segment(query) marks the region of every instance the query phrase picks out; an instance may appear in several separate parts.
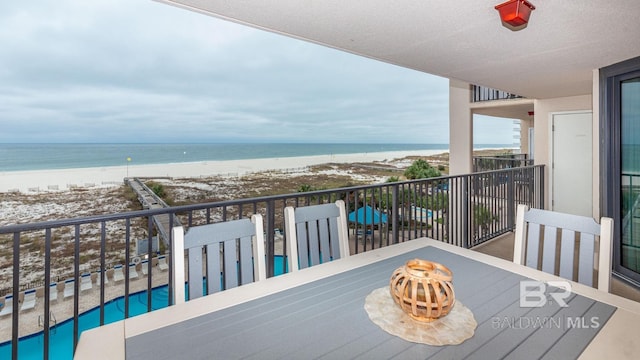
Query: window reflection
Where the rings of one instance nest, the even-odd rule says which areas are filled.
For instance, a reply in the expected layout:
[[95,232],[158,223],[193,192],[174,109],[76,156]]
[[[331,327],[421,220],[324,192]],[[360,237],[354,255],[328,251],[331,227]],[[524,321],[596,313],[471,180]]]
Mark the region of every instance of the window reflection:
[[635,272],[640,272],[640,77],[621,82],[621,193],[621,232],[622,238],[621,261],[623,266]]

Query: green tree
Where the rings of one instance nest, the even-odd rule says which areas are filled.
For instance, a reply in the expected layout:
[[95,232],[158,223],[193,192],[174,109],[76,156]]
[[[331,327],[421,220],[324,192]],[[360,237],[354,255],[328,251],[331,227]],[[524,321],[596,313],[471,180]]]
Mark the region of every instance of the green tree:
[[475,234],[474,238],[477,239],[481,236],[488,234],[491,224],[497,220],[498,218],[489,208],[483,205],[477,204],[473,208],[473,212],[474,230]]
[[418,159],[413,162],[411,166],[410,166],[405,170],[404,175],[408,179],[419,179],[436,177],[440,177],[441,175],[440,171],[433,167],[426,161],[422,159]]
[[446,193],[440,192],[436,194],[431,196],[427,196],[421,206],[434,210],[441,210],[446,211],[448,208],[448,194]]

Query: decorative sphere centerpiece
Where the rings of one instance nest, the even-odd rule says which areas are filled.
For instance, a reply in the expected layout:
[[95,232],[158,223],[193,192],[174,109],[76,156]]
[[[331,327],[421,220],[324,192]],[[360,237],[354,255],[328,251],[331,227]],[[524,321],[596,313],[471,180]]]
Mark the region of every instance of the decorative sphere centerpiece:
[[408,260],[405,265],[395,270],[390,279],[390,293],[396,304],[400,306],[405,313],[415,320],[423,322],[430,322],[449,314],[455,303],[455,296],[452,284],[452,272],[445,266],[434,262],[418,259]]

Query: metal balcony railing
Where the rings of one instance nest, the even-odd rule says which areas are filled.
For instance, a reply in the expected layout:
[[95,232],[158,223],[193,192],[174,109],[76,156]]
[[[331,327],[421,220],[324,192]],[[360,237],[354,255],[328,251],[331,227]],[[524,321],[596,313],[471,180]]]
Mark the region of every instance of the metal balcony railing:
[[473,157],[472,162],[473,168],[473,172],[478,172],[489,171],[512,168],[530,166],[534,165],[534,160],[528,158],[527,154],[505,154],[507,155],[481,156]]
[[496,100],[514,99],[523,98],[523,97],[518,95],[494,89],[476,85],[471,85],[471,102],[491,101]]
[[[92,306],[99,307],[99,325],[105,324],[105,303],[113,299],[115,290],[124,300],[124,317],[130,317],[130,293],[139,292],[147,306],[146,311],[152,311],[156,305],[167,306],[153,299],[151,289],[158,284],[168,284],[170,295],[173,272],[169,265],[168,271],[154,271],[156,255],[171,257],[167,250],[172,246],[161,246],[160,255],[153,252],[151,239],[158,233],[152,217],[167,214],[172,227],[176,218],[187,228],[194,225],[249,217],[258,212],[264,217],[268,276],[285,272],[285,262],[276,263],[275,258],[286,254],[286,242],[280,229],[284,229],[283,210],[285,206],[305,206],[343,199],[347,205],[347,215],[364,207],[377,222],[368,221],[362,226],[362,219],[351,219],[349,230],[351,253],[358,253],[421,237],[429,237],[468,248],[514,229],[516,204],[523,203],[535,207],[543,207],[543,190],[544,166],[531,166],[454,176],[263,197],[138,211],[132,212],[0,227],[0,240],[13,244],[11,264],[12,287],[1,289],[0,297],[9,293],[14,294],[12,318],[0,319],[12,327],[11,339],[0,339],[0,346],[10,346],[13,358],[18,357],[19,335],[26,335],[21,329],[21,316],[17,295],[29,288],[41,286],[43,314],[51,314],[51,282],[74,279],[74,293],[67,299],[57,299],[73,307],[73,313],[69,317],[73,324],[73,338],[66,341],[72,342],[75,350],[79,336],[80,298],[87,295],[79,290],[82,273],[89,272],[100,281],[92,291],[99,291],[99,300]],[[57,313],[57,325],[52,323],[49,315],[41,317],[44,357],[48,358],[52,332],[64,321]],[[72,266],[64,270],[58,269],[59,259],[53,258],[53,250],[65,244],[72,244],[73,250],[66,255],[73,258]],[[151,261],[141,263],[132,250],[132,245],[138,237],[146,238]],[[21,261],[27,257],[38,266],[27,270],[40,275],[40,280],[28,284],[21,282],[27,271]],[[124,281],[114,285],[114,279],[105,284],[105,277],[116,264],[124,264]],[[134,264],[139,271],[145,266],[147,275],[133,280],[128,264]],[[374,217],[375,211],[387,214],[385,223],[382,216]]]

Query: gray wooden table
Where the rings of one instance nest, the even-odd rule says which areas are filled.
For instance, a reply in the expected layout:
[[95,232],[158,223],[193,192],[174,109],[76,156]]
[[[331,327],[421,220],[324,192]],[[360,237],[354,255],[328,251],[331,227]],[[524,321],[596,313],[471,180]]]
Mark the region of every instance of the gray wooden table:
[[[533,358],[570,359],[578,357],[615,312],[616,307],[573,293],[567,300],[568,307],[561,307],[551,299],[550,293],[559,289],[550,289],[546,306],[529,308],[520,306],[520,282],[528,278],[500,268],[434,247],[427,247],[411,251],[232,306],[126,338],[125,347],[126,359],[234,359],[238,358],[269,359],[309,359],[313,358],[340,359],[354,358],[369,359],[409,358],[456,359],[468,358],[487,359],[508,358],[515,359]],[[374,289],[388,286],[388,280],[393,270],[414,257],[439,262],[449,267],[453,272],[456,298],[472,310],[478,325],[475,335],[460,345],[450,346],[430,346],[408,342],[385,332],[369,320],[364,308],[365,297]]]
[[[426,238],[422,238],[344,258],[297,272],[263,280],[83,332],[74,355],[74,359],[216,359],[239,358],[368,358],[525,358],[640,359],[640,303],[572,282],[567,307],[559,307],[551,298],[559,293],[558,288],[544,292],[545,306],[533,308],[520,305],[520,282],[525,279],[540,281],[564,281],[558,277],[501,259]],[[365,297],[374,289],[386,286],[391,272],[407,260],[416,257],[440,262],[453,269],[457,298],[472,310],[479,324],[474,337],[460,345],[439,347],[414,344],[389,335],[370,322],[363,308]]]

